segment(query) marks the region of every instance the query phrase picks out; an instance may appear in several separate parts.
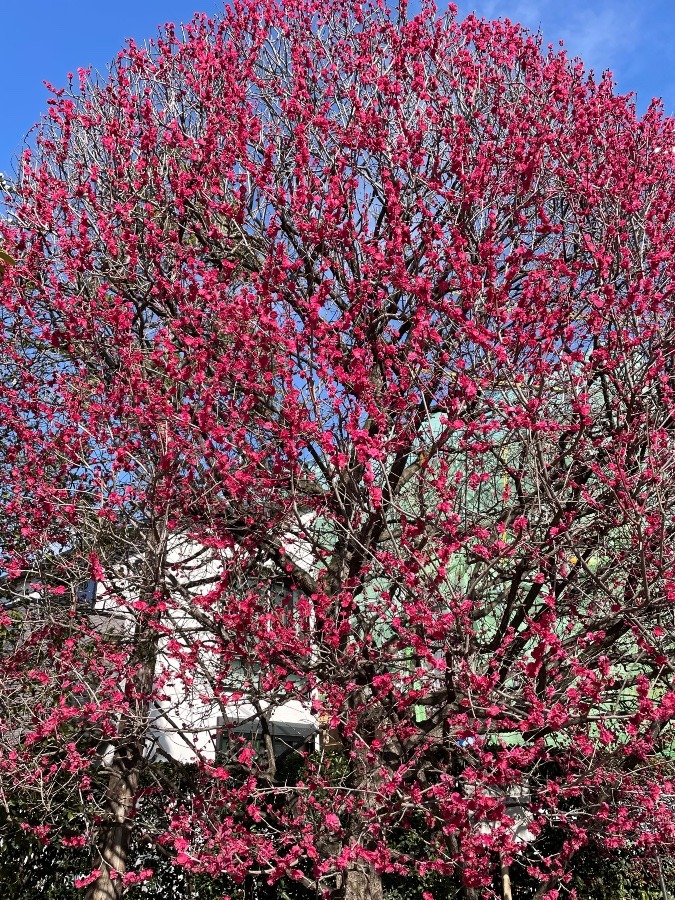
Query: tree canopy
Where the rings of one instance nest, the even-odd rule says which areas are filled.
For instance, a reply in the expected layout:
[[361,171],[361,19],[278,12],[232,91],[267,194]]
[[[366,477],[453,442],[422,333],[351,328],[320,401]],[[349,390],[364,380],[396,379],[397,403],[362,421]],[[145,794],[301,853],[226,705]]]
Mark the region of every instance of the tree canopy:
[[[416,16],[360,0],[237,0],[215,19],[199,15],[181,32],[168,25],[146,48],[129,43],[103,80],[81,70],[78,84],[58,91],[7,196],[0,267],[2,592],[0,676],[0,796],[19,793],[26,828],[41,839],[92,849],[93,863],[78,882],[89,900],[113,900],[153,873],[131,849],[141,845],[199,876],[295,881],[315,896],[379,900],[383,874],[456,877],[470,899],[518,866],[551,898],[566,883],[574,854],[590,842],[648,852],[673,840],[671,799],[675,581],[673,278],[675,253],[674,124],[655,104],[639,119],[632,100],[512,23],[441,16],[427,3]],[[312,717],[320,737],[279,758],[273,715],[290,707]],[[189,767],[169,748],[189,748]]]

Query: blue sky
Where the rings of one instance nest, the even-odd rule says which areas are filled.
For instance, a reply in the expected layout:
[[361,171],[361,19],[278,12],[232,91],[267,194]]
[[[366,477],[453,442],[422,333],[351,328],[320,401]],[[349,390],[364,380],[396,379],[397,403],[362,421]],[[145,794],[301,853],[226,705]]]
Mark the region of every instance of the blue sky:
[[[0,172],[12,173],[14,159],[21,148],[23,137],[47,106],[43,80],[62,86],[67,72],[91,65],[102,71],[130,35],[139,41],[154,35],[159,22],[189,20],[197,8],[212,13],[221,8],[220,0],[91,0],[14,0],[1,4],[3,41],[0,51],[0,84],[2,88],[2,126],[0,130]],[[542,29],[546,43],[563,39],[570,53],[581,56],[588,65],[599,71],[609,68],[614,72],[621,92],[636,91],[641,110],[653,96],[663,97],[667,113],[675,113],[675,2],[669,0],[491,0],[459,0],[460,16],[473,10],[486,17],[508,17],[535,30]]]

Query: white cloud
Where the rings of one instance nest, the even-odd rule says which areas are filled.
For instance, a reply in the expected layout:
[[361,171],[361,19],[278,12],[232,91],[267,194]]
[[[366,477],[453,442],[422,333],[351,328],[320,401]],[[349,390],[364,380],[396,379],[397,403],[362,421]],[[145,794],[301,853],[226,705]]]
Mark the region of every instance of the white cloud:
[[624,0],[598,0],[591,4],[570,0],[563,2],[559,0],[472,0],[460,0],[460,16],[466,15],[472,8],[480,16],[488,18],[506,18],[524,25],[532,31],[542,30],[545,45],[551,43],[555,46],[561,38],[570,56],[580,56],[588,67],[600,72],[608,68],[612,69],[622,64],[624,54],[630,54],[635,47],[636,39],[644,26],[643,15],[635,3]]

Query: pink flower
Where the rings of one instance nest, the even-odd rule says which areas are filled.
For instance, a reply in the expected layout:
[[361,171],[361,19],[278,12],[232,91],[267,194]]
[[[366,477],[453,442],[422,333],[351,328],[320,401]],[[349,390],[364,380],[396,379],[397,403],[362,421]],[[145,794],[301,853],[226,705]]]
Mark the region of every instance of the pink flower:
[[332,831],[338,832],[341,827],[341,824],[338,816],[332,813],[326,814],[325,820],[326,826]]

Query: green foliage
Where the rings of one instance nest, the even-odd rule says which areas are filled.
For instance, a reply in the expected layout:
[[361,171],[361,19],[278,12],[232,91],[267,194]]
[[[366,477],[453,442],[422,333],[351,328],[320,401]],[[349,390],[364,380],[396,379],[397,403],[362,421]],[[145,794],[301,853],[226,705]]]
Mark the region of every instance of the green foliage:
[[10,805],[9,809],[0,809],[0,883],[3,897],[9,900],[70,900],[73,896],[73,880],[88,867],[88,855],[77,849],[66,848],[48,843],[23,827],[19,810]]
[[[10,802],[7,808],[0,807],[0,882],[3,898],[10,900],[72,900],[81,894],[73,886],[73,880],[91,869],[90,849],[65,847],[55,840],[52,844],[25,826],[25,814],[18,804]],[[315,893],[288,878],[269,886],[263,878],[248,878],[245,884],[235,885],[227,876],[199,875],[178,867],[149,842],[141,843],[136,839],[130,854],[133,869],[151,869],[154,874],[149,881],[129,887],[125,896],[129,900],[220,900],[226,894],[234,900],[315,900]],[[657,860],[632,847],[611,853],[589,845],[574,855],[571,879],[560,895],[565,898],[574,889],[579,900],[662,900]],[[384,874],[383,883],[385,900],[422,900],[425,892],[437,900],[462,900],[466,895],[458,877],[431,873],[424,877]],[[412,859],[421,860],[427,855],[428,836],[422,821],[411,823],[394,836],[395,849]],[[518,900],[532,900],[542,884],[527,874],[526,854],[510,866],[513,895]],[[285,783],[295,783],[304,772],[306,761],[300,754],[288,753],[280,762],[278,777]],[[329,753],[332,776],[337,783],[348,775],[348,762],[339,751]],[[662,869],[667,886],[675,898],[675,856],[663,856]],[[74,814],[63,809],[64,833],[80,834],[83,825]],[[195,773],[189,765],[171,774],[185,781],[182,788],[193,789]],[[542,846],[553,855],[560,849],[561,835],[552,829]],[[164,826],[160,809],[142,809],[141,816],[147,825],[155,819],[160,832]]]
[[[575,856],[573,877],[570,886],[576,889],[579,900],[663,900],[656,859],[652,857],[644,857],[633,848],[610,854],[604,854],[592,848],[587,848]],[[675,897],[675,857],[663,857],[662,866],[665,881],[671,895]]]
[[[386,900],[423,900],[423,894],[427,892],[433,896],[434,900],[451,900],[462,896],[462,887],[457,877],[446,876],[433,872],[422,878],[416,875],[406,876],[387,874],[383,877],[383,887]],[[397,836],[396,849],[415,860],[425,857],[425,840],[422,829],[413,828],[402,832]]]
[[[89,869],[89,851],[66,848],[45,843],[8,820],[4,812],[0,818],[0,883],[6,900],[73,900],[79,894],[73,887],[73,879]],[[157,898],[164,900],[220,900],[224,894],[230,894],[234,900],[314,900],[314,895],[301,885],[285,879],[271,887],[261,879],[236,886],[227,878],[191,874],[151,852],[136,855],[139,866],[152,868],[155,874],[149,882],[130,887],[127,893],[128,900],[145,900]],[[656,863],[652,860],[645,860],[630,851],[609,855],[587,848],[575,857],[573,877],[567,888],[576,890],[578,900],[662,900]],[[425,891],[438,900],[460,900],[464,892],[456,879],[432,873],[425,878],[384,875],[384,900],[421,900]],[[519,900],[533,896],[535,885],[520,877],[515,866],[512,870],[513,896]],[[412,854],[424,852],[423,837],[411,830],[399,840],[401,851]],[[664,874],[668,886],[675,897],[675,860],[666,857],[663,861]]]

